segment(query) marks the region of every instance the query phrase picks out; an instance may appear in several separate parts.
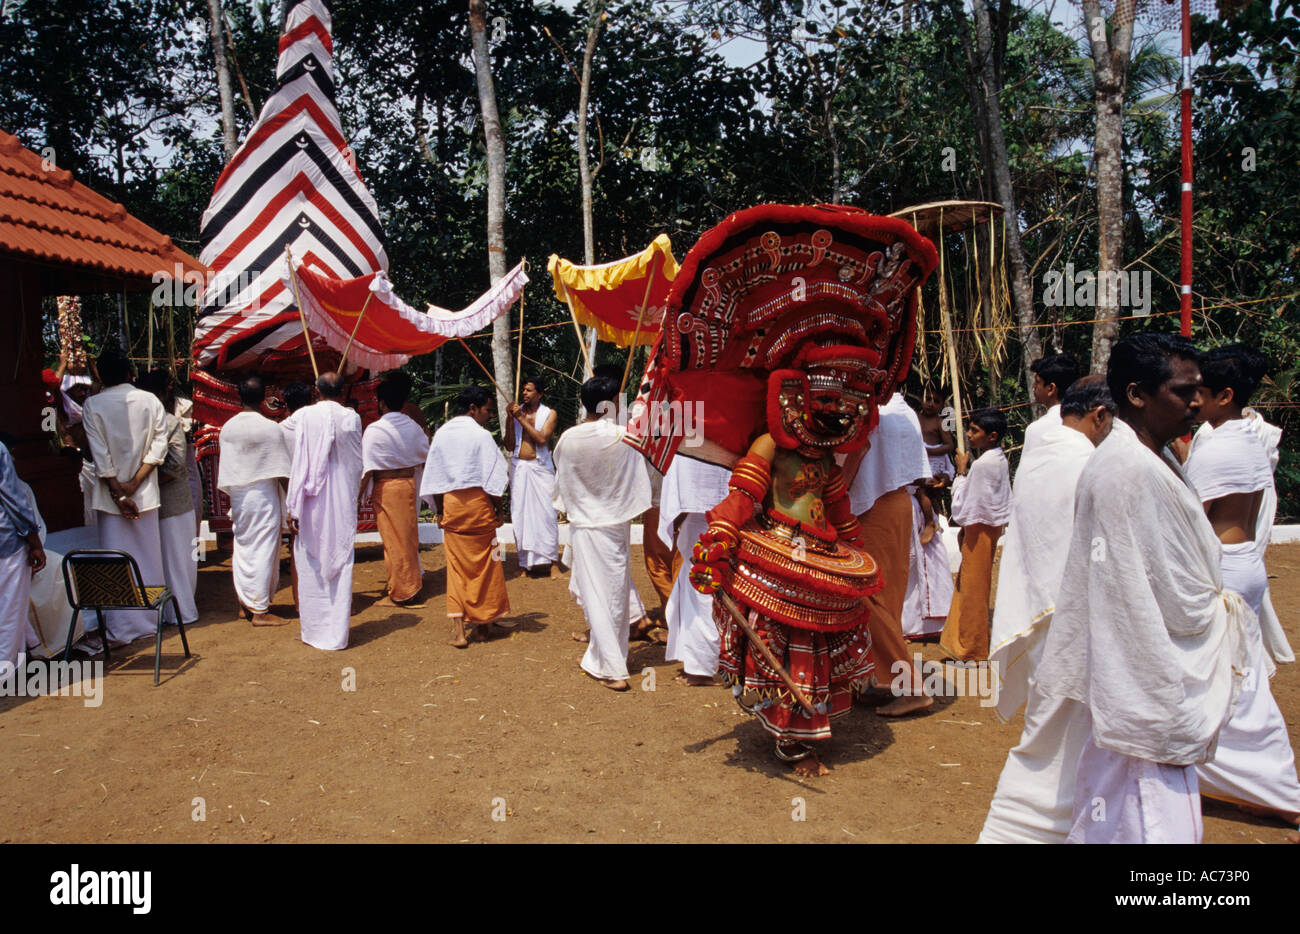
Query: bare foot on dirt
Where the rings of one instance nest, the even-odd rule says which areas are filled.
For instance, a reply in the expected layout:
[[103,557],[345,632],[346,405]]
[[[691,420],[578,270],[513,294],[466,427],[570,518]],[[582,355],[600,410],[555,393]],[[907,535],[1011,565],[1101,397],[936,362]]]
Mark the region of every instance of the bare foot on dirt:
[[815,778],[830,774],[830,770],[819,758],[815,752],[812,752],[805,758],[793,764],[793,771],[802,777]]
[[656,625],[647,615],[632,626],[629,636],[632,641],[646,641],[655,644],[667,644],[667,633],[665,629]]
[[571,637],[575,642],[584,643],[589,643],[589,635],[585,632],[572,632]]
[[934,702],[932,697],[924,695],[904,695],[889,703],[876,708],[876,713],[881,716],[897,718],[920,712],[932,706]]
[[549,572],[549,578],[554,579],[562,578],[565,572],[558,562],[551,564]]
[[700,686],[713,686],[716,682],[712,676],[698,675],[689,674],[685,672],[681,672],[672,680],[676,684],[693,687]]
[[254,614],[248,608],[241,604],[239,604],[237,616],[246,620],[253,620]]
[[250,615],[251,622],[254,627],[275,627],[287,625],[289,621],[277,618],[267,613],[259,613]]
[[451,620],[451,637],[448,644],[461,649],[468,648],[469,642],[465,629],[465,625],[462,616]]
[[630,686],[626,680],[620,679],[607,679],[597,677],[588,673],[589,677],[596,681],[604,687],[616,692],[625,692],[629,690]]

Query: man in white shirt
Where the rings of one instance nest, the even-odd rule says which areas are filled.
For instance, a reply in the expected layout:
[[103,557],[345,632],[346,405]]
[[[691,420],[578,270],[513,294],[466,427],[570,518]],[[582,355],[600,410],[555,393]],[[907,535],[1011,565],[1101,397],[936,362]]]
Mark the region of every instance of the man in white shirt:
[[878,409],[879,422],[869,435],[867,446],[845,458],[844,471],[852,512],[859,518],[866,547],[878,566],[884,588],[872,597],[869,626],[877,686],[890,685],[898,697],[875,710],[881,716],[903,716],[931,706],[934,701],[925,694],[922,673],[916,669],[903,635],[902,618],[909,577],[913,518],[912,499],[907,487],[932,476],[919,418],[899,392]]
[[502,523],[502,496],[508,483],[509,470],[504,457],[484,425],[492,418],[494,397],[486,388],[470,385],[461,390],[453,405],[454,416],[438,429],[429,448],[420,487],[421,496],[433,506],[443,535],[447,570],[446,585],[447,614],[452,624],[451,646],[467,648],[471,637],[485,642],[497,622],[511,612],[496,532]]
[[261,377],[252,374],[238,385],[243,410],[224,423],[219,438],[218,488],[230,497],[234,540],[232,560],[232,577],[241,612],[255,626],[274,626],[284,624],[270,615],[269,610],[278,586],[283,515],[283,491],[290,473],[291,457],[281,427],[260,413],[266,390]]
[[355,411],[342,405],[344,383],[337,373],[325,373],[316,381],[321,400],[290,416],[295,439],[287,495],[287,512],[297,531],[294,549],[302,641],[321,650],[342,650],[348,645],[358,498],[362,469],[360,418]]
[[1034,421],[1026,428],[1021,453],[1022,457],[1030,452],[1045,432],[1061,425],[1060,403],[1066,392],[1079,375],[1079,368],[1074,356],[1064,353],[1045,355],[1029,365],[1034,375],[1032,390],[1035,404],[1049,407],[1044,415]]
[[418,598],[422,585],[418,526],[419,476],[428,454],[429,438],[414,420],[402,412],[409,396],[406,380],[387,377],[376,388],[382,416],[364,430],[362,442],[363,465],[362,496],[368,495],[374,505],[378,529],[383,543],[387,594],[380,604],[394,606],[408,603]]
[[[96,511],[101,547],[126,552],[135,558],[145,586],[162,586],[165,580],[159,523],[160,491],[156,468],[165,461],[167,450],[166,410],[154,395],[130,385],[131,363],[121,351],[113,348],[103,352],[96,363],[104,390],[88,399],[83,409],[83,421],[98,480],[93,490],[91,505]],[[156,632],[156,618],[147,611],[108,611],[103,616],[113,642],[128,642]]]
[[46,557],[43,547],[41,519],[26,484],[19,478],[7,444],[0,439],[0,572],[5,583],[0,589],[0,682],[15,669],[24,652],[29,623],[31,582],[33,576],[45,567]]
[[508,418],[504,426],[505,441],[511,447],[511,520],[516,541],[519,565],[528,574],[547,572],[553,577],[560,577],[558,534],[558,518],[552,504],[554,496],[554,468],[550,446],[558,421],[558,414],[541,402],[545,386],[539,378],[529,376],[521,382],[520,403],[510,403],[507,409]]
[[1245,619],[1250,611],[1238,595],[1222,586],[1218,537],[1166,445],[1190,429],[1198,410],[1199,354],[1188,339],[1164,333],[1141,333],[1116,342],[1110,356],[1106,381],[1119,409],[1112,430],[1086,464],[1077,485],[1071,542],[1044,653],[1035,671],[1036,691],[1082,705],[1091,727],[1076,768],[1070,843],[1195,843],[1202,837],[1196,765],[1212,758],[1220,729],[1229,720],[1245,662]]
[[996,408],[987,407],[971,412],[967,433],[968,445],[980,455],[972,465],[970,452],[959,452],[956,458],[958,476],[954,481],[952,497],[952,521],[961,528],[959,535],[961,559],[953,604],[939,644],[948,656],[959,661],[987,661],[990,635],[989,601],[992,579],[992,565],[997,542],[1004,530],[1011,512],[1011,489],[1008,463],[1001,446],[1006,430],[1006,417]]
[[1034,692],[1034,669],[1041,657],[1061,581],[1065,574],[1073,524],[1075,491],[1079,477],[1096,447],[1110,431],[1116,406],[1102,376],[1092,374],[1074,382],[1061,401],[1062,426],[1044,432],[1032,454],[1022,457],[1013,488],[1011,515],[1002,551],[991,639],[990,661],[997,686],[995,709],[1002,720],[1009,720],[1028,700],[1020,743],[1009,753],[979,841],[983,843],[1063,843],[1070,829],[1073,810],[1074,768],[1089,732],[1080,705]]
[[607,377],[594,377],[582,385],[581,400],[588,414],[583,422],[566,431],[555,448],[557,508],[561,506],[569,517],[574,561],[572,572],[590,631],[588,646],[580,666],[604,686],[616,691],[629,690],[627,662],[630,635],[629,596],[631,589],[631,520],[649,509],[651,499],[649,478],[643,456],[621,441],[626,431],[616,423],[614,401],[618,393],[618,381]]
[[1197,767],[1201,794],[1280,819],[1294,827],[1300,820],[1300,786],[1286,723],[1268,683],[1276,667],[1264,644],[1259,622],[1269,581],[1263,558],[1265,544],[1255,540],[1264,497],[1274,488],[1268,452],[1242,413],[1268,368],[1266,358],[1251,347],[1237,345],[1219,348],[1207,354],[1201,366],[1200,413],[1212,430],[1199,434],[1184,467],[1222,546],[1221,567],[1224,586],[1239,593],[1254,612],[1247,627],[1247,672],[1230,721],[1221,731],[1213,760]]

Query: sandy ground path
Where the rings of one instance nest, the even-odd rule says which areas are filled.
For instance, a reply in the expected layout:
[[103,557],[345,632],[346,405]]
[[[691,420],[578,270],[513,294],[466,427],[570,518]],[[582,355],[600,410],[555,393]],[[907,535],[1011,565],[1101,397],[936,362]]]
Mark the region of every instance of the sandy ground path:
[[[1007,751],[1019,737],[1020,719],[1004,725],[974,697],[948,698],[928,717],[888,723],[863,706],[839,724],[827,759],[833,773],[818,781],[799,780],[771,757],[768,738],[721,687],[688,688],[671,683],[678,666],[664,662],[663,648],[633,643],[633,690],[619,696],[599,687],[577,668],[582,649],[569,636],[582,620],[562,581],[524,579],[508,558],[509,593],[520,624],[514,634],[461,651],[447,645],[442,550],[425,548],[426,604],[417,610],[379,607],[384,568],[378,545],[358,548],[351,647],[340,653],[317,652],[299,642],[297,623],[260,630],[236,619],[228,554],[213,553],[199,574],[200,623],[190,633],[196,657],[183,666],[175,633],[165,642],[164,683],[152,686],[152,641],[145,640],[114,660],[98,709],[74,697],[0,698],[0,840],[7,842],[637,841],[973,842],[978,834]],[[1300,645],[1300,544],[1272,548],[1269,561],[1275,603],[1293,644]],[[1282,842],[1282,826],[1206,803],[1206,843]],[[1295,740],[1300,733],[1300,666],[1282,667],[1272,684]],[[635,580],[644,599],[655,600],[635,550]],[[289,620],[293,613],[287,585],[279,594],[277,611]],[[916,646],[927,659],[939,657],[934,646]]]

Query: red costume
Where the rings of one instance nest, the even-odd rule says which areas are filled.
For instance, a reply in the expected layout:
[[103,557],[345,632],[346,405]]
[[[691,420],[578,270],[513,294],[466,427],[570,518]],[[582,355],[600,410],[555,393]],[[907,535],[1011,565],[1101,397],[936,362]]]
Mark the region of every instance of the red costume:
[[[810,716],[721,600],[715,601],[715,620],[721,635],[720,672],[741,703],[778,739],[778,754],[790,759],[791,744],[830,738],[830,720],[850,710],[852,688],[865,685],[871,672],[868,598],[883,585],[851,509],[835,455],[861,448],[877,419],[877,401],[887,400],[906,373],[915,334],[915,290],[938,262],[933,246],[907,223],[845,207],[764,205],[731,215],[690,250],[669,296],[665,324],[631,417],[632,440],[661,471],[678,454],[734,467],[727,498],[708,514],[709,527],[695,548],[691,582],[702,592],[724,591],[815,710]],[[695,413],[699,429],[690,433],[685,413]]]

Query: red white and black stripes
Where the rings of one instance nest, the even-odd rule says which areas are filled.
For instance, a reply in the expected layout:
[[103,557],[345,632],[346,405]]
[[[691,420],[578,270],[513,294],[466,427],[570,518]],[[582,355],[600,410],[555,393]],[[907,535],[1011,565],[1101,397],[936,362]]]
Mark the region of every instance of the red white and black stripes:
[[334,100],[330,11],[326,0],[292,0],[278,51],[277,92],[269,99],[251,131],[218,180],[201,223],[201,258],[212,270],[195,336],[194,357],[200,367],[231,369],[255,366],[269,353],[302,347],[303,336],[292,294],[283,285],[286,244],[295,258],[338,278],[353,278],[389,268],[377,205],[360,176],[351,150],[343,136]]

